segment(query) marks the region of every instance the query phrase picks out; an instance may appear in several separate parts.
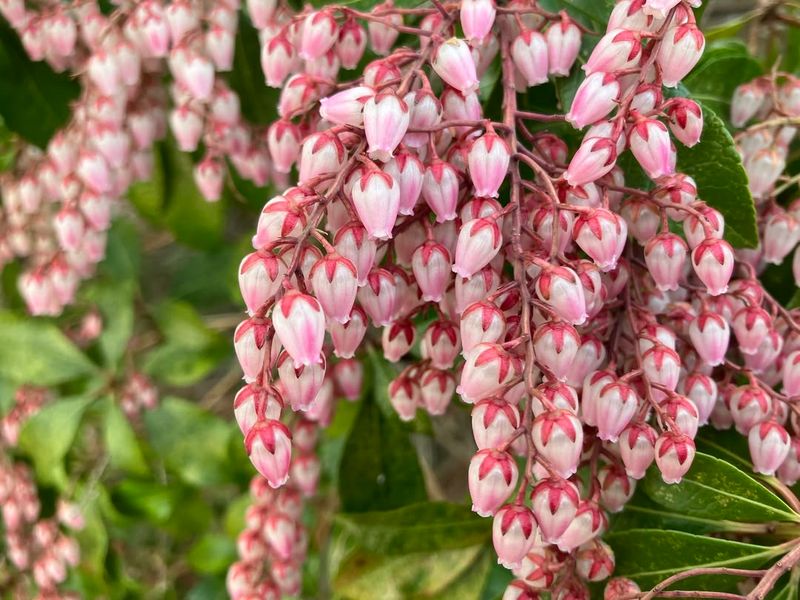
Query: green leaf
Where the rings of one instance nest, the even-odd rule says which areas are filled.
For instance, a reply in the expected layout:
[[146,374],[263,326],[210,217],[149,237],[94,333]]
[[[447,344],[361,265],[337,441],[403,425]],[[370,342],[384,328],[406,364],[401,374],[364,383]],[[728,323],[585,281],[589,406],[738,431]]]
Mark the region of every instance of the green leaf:
[[160,406],[145,413],[144,420],[151,444],[169,468],[187,483],[198,486],[219,484],[230,481],[231,471],[228,459],[228,442],[234,431],[234,425],[208,413],[199,407],[185,400],[173,397],[166,397]]
[[108,453],[111,465],[122,470],[135,474],[144,475],[149,472],[137,437],[128,420],[113,398],[109,397],[104,400],[103,430],[106,452]]
[[800,522],[800,516],[794,514],[789,506],[780,498],[750,476],[723,460],[698,452],[689,471],[679,484],[669,485],[664,483],[657,469],[650,469],[643,483],[644,492],[658,504],[690,516],[723,520],[757,523],[772,521],[791,521]]
[[38,478],[43,482],[52,484],[62,489],[67,485],[67,479],[64,467],[64,458],[72,445],[85,410],[91,401],[91,397],[81,397],[65,398],[56,400],[31,417],[22,427],[19,439],[19,448],[32,458]]
[[102,332],[97,342],[103,355],[105,364],[112,369],[118,366],[124,354],[133,331],[134,321],[133,301],[135,284],[131,279],[113,284],[96,282],[83,290],[83,295],[87,301],[97,305],[101,313],[103,324]]
[[762,74],[760,63],[750,55],[745,45],[737,40],[724,40],[707,46],[699,63],[681,83],[691,92],[691,97],[712,110],[727,122],[730,111],[730,103],[733,92],[740,84],[747,82]]
[[177,240],[189,246],[204,249],[215,249],[221,244],[224,220],[224,202],[207,202],[198,191],[193,178],[193,167],[190,156],[178,150],[171,139],[169,140],[156,146],[154,150],[154,171],[150,180],[134,184],[128,191],[128,197],[141,214],[157,225],[168,228],[174,235]]
[[687,148],[678,142],[677,163],[677,170],[687,174],[695,179],[699,192],[698,197],[721,212],[725,219],[725,238],[735,247],[755,248],[758,244],[758,233],[755,208],[748,186],[748,180],[732,137],[719,117],[709,108],[702,106],[704,117],[704,129],[700,142],[692,148]]
[[[387,557],[372,553],[355,552],[345,560],[335,578],[333,585],[335,593],[349,600],[405,600],[409,598],[424,599],[463,598],[447,595],[447,589],[456,584],[481,562],[485,553],[485,546],[474,546],[465,548],[428,553],[417,553],[394,557]],[[481,588],[477,584],[474,591],[479,593]]]
[[280,90],[266,86],[260,63],[261,54],[258,33],[248,19],[240,18],[237,32],[233,68],[227,75],[227,81],[230,88],[236,92],[240,100],[242,113],[249,122],[258,125],[268,125],[277,118],[277,107]]
[[50,386],[90,374],[97,369],[82,352],[70,341],[65,337],[54,323],[39,319],[20,317],[5,311],[0,311],[0,376],[13,382]]
[[336,520],[347,532],[351,533],[359,546],[381,554],[404,554],[413,552],[432,551],[461,548],[489,541],[491,534],[491,522],[479,517],[466,506],[440,502],[428,502],[408,506],[394,510],[382,512],[368,512],[356,514],[338,514]]
[[141,259],[140,252],[140,236],[132,222],[122,219],[116,219],[108,232],[105,258],[100,265],[100,271],[114,281],[137,280],[139,275]]
[[74,532],[81,549],[81,564],[85,570],[99,577],[103,575],[108,546],[108,533],[101,515],[100,500],[96,492],[85,490],[76,499],[83,508],[83,513],[85,525],[80,531]]
[[80,85],[66,74],[56,74],[45,62],[33,62],[27,56],[17,35],[3,19],[0,23],[0,114],[7,127],[41,148],[45,148],[52,135],[66,124],[70,117],[71,112],[69,104],[77,98],[80,92]]
[[339,487],[342,510],[346,512],[360,512],[391,509],[427,499],[422,474],[416,453],[410,441],[409,434],[400,424],[399,420],[385,417],[372,399],[363,400],[360,410],[346,443],[339,470]]
[[189,550],[186,558],[189,565],[197,572],[207,574],[215,574],[224,572],[230,564],[236,560],[237,556],[235,541],[225,535],[210,533],[206,533]]
[[[774,548],[696,535],[682,532],[652,529],[641,529],[607,534],[603,539],[611,545],[615,553],[615,575],[633,578],[642,589],[648,589],[674,574],[691,568],[702,567],[759,568],[772,558],[782,554],[783,550]],[[712,576],[702,576],[689,578],[681,583],[684,589],[724,591],[735,585],[736,578]]]
[[565,10],[573,17],[587,25],[595,27],[599,30],[604,30],[610,14],[615,4],[614,0],[541,0],[539,3],[542,7],[553,12],[557,12],[561,10]]
[[114,505],[121,514],[136,517],[143,517],[155,524],[162,524],[167,522],[171,517],[179,504],[180,489],[175,486],[162,485],[156,482],[130,479],[125,479],[117,484],[111,491],[111,499]]
[[231,538],[236,538],[245,528],[245,515],[248,508],[253,503],[253,499],[249,493],[245,493],[229,503],[223,519],[225,533]]

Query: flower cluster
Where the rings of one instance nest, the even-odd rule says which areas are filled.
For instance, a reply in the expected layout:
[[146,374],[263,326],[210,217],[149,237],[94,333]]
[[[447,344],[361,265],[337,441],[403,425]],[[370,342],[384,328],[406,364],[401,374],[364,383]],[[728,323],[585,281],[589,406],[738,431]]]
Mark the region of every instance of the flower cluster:
[[[5,553],[13,569],[13,578],[0,582],[6,590],[13,590],[14,597],[33,597],[49,600],[72,599],[78,597],[71,593],[59,591],[58,586],[66,580],[69,568],[79,565],[80,549],[76,539],[69,532],[83,529],[84,519],[78,506],[59,497],[55,515],[46,518],[41,515],[41,506],[33,474],[26,463],[14,460],[8,450],[16,445],[21,425],[38,411],[49,399],[48,391],[39,388],[23,387],[16,391],[14,405],[2,420],[0,451],[0,503],[2,507]],[[33,592],[38,589],[38,596]]]
[[310,421],[299,419],[292,428],[294,445],[301,452],[292,457],[290,484],[274,490],[263,476],[257,475],[252,479],[250,489],[253,503],[248,507],[245,518],[246,525],[237,542],[239,560],[230,567],[227,577],[228,592],[233,600],[249,598],[278,599],[284,596],[296,596],[300,591],[302,568],[307,549],[307,533],[301,521],[303,509],[303,500],[315,494],[320,471],[319,462],[314,452],[318,428],[316,424]]
[[[165,5],[156,0],[125,4],[106,16],[96,2],[55,3],[36,10],[16,0],[0,1],[0,11],[17,32],[30,59],[46,61],[55,71],[68,71],[81,81],[81,91],[68,124],[53,136],[44,152],[33,146],[22,148],[15,162],[15,171],[0,178],[3,204],[0,214],[0,265],[16,257],[26,259],[27,267],[19,280],[19,289],[32,315],[56,315],[73,300],[79,281],[88,278],[105,254],[106,232],[123,195],[132,183],[149,179],[154,171],[153,145],[171,129],[180,151],[193,152],[202,144],[206,154],[193,170],[197,186],[207,201],[216,201],[222,196],[227,156],[242,177],[264,186],[272,172],[264,139],[241,118],[239,98],[218,74],[231,70],[238,22],[238,2],[216,2],[204,7],[198,3],[181,0]],[[167,93],[161,82],[168,71],[174,81]]]

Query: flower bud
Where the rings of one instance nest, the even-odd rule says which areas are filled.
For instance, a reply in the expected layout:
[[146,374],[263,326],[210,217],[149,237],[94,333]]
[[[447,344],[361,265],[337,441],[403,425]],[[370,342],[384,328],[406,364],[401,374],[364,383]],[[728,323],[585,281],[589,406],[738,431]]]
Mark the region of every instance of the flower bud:
[[580,501],[575,515],[564,532],[558,539],[556,543],[561,552],[571,552],[576,548],[586,543],[600,534],[607,528],[607,518],[595,501],[591,500]]
[[477,90],[479,86],[475,64],[469,48],[464,41],[456,38],[451,38],[438,46],[434,52],[432,64],[434,70],[445,83],[464,94]]
[[550,463],[557,474],[565,478],[572,476],[577,470],[583,446],[583,433],[582,424],[575,414],[563,409],[559,409],[541,413],[533,422],[531,433],[532,440],[538,452]]
[[473,436],[478,449],[495,448],[500,448],[511,442],[520,425],[520,413],[517,407],[500,398],[494,397],[481,400],[474,405],[472,412],[472,426]]
[[787,457],[778,469],[777,474],[781,481],[787,485],[793,486],[800,478],[800,438],[792,437],[790,443],[790,448]]
[[620,83],[613,74],[597,72],[590,75],[581,83],[575,95],[570,109],[564,118],[577,129],[581,129],[606,117],[618,104],[620,93]]
[[307,365],[317,364],[322,361],[321,352],[325,330],[325,318],[319,303],[314,297],[301,293],[295,290],[290,290],[277,303],[272,315],[275,331],[281,343],[292,358],[297,367]]
[[535,291],[540,300],[546,303],[562,318],[575,325],[580,325],[584,323],[587,317],[585,297],[582,284],[577,274],[571,268],[560,266],[545,268],[535,280]]
[[580,248],[605,272],[613,270],[624,248],[627,237],[627,225],[621,217],[606,209],[593,209],[586,213],[582,213],[575,222],[573,229],[573,237]]
[[579,186],[596,181],[608,173],[616,165],[617,152],[615,142],[609,138],[599,137],[591,137],[587,135],[571,160],[569,166],[564,174],[564,178],[570,186]]
[[532,510],[521,504],[510,504],[500,509],[494,517],[492,538],[495,551],[498,556],[498,563],[510,569],[519,567],[523,558],[533,546],[538,528]]
[[468,481],[473,511],[484,517],[493,515],[508,498],[516,486],[518,477],[518,471],[516,463],[510,455],[503,451],[492,449],[484,449],[477,452],[472,458],[469,466]]
[[580,50],[581,42],[581,33],[578,27],[566,13],[562,11],[560,21],[554,22],[550,25],[545,33],[549,68],[549,74],[556,76],[568,76]]
[[393,93],[381,93],[366,100],[363,111],[365,135],[369,145],[368,151],[370,158],[384,162],[390,161],[394,151],[405,135],[409,126],[410,116],[408,105],[403,100]]
[[[338,136],[329,132],[324,132],[310,135],[302,145],[300,157],[298,183],[312,183],[316,178],[335,175],[341,170],[345,161],[345,150]],[[327,185],[323,185],[321,189],[327,189]]]
[[[505,332],[506,326],[506,319],[503,313],[494,303],[487,301],[480,301],[469,305],[461,314],[460,325],[462,348],[462,353],[465,354],[481,343],[493,343],[501,340]],[[798,388],[800,388],[800,368],[798,368]]]
[[657,435],[654,429],[645,422],[631,424],[620,433],[619,441],[620,455],[623,461],[628,476],[637,480],[643,478],[647,469],[654,460]]
[[662,233],[649,241],[645,248],[645,260],[649,272],[659,290],[668,291],[678,289],[680,279],[681,279],[688,249],[686,243],[677,235],[670,233]]
[[412,269],[424,301],[440,302],[450,282],[451,260],[448,250],[442,245],[430,239],[417,248],[412,257]]
[[333,10],[323,10],[309,13],[303,22],[302,33],[299,55],[303,60],[312,60],[323,56],[334,44],[338,37],[338,28]]
[[383,240],[391,238],[399,208],[400,196],[400,189],[392,176],[378,169],[371,169],[358,179],[352,190],[353,203],[361,221],[371,238]]
[[653,119],[638,117],[629,135],[629,145],[637,161],[651,179],[656,180],[666,175],[674,175],[677,156],[674,146],[671,141],[667,128],[662,122]]
[[245,439],[245,446],[251,461],[260,474],[265,477],[271,488],[279,488],[288,480],[291,457],[291,434],[286,426],[275,420],[264,420],[256,423],[250,430]]
[[548,42],[544,35],[536,30],[525,28],[513,41],[511,47],[511,54],[514,64],[530,88],[548,82]]
[[705,47],[705,39],[703,35],[694,23],[686,23],[669,29],[662,39],[656,57],[656,61],[661,70],[664,87],[674,88],[692,70],[699,60]]
[[366,284],[359,289],[357,296],[359,302],[369,316],[375,326],[384,326],[390,324],[395,318],[398,306],[397,285],[393,276],[388,270],[380,268],[374,268],[368,273]]
[[655,460],[665,483],[670,484],[679,483],[691,466],[695,453],[695,445],[692,439],[681,433],[666,431],[660,435],[656,442],[655,449]]
[[670,104],[666,111],[669,122],[670,131],[677,139],[687,147],[694,147],[700,140],[703,129],[704,122],[702,110],[698,104],[691,100],[683,98],[676,98]]
[[267,337],[268,325],[261,320],[255,319],[247,319],[238,325],[234,334],[234,346],[237,357],[244,373],[244,378],[247,383],[255,382],[261,374],[267,355]]
[[421,161],[413,154],[401,149],[396,154],[393,158],[384,165],[383,171],[391,176],[399,187],[399,215],[413,215],[415,207],[420,197],[423,184],[424,167]]
[[458,328],[453,322],[445,320],[437,320],[430,324],[423,335],[420,348],[423,358],[429,360],[434,368],[441,369],[451,369],[460,349],[459,332]]
[[505,385],[518,376],[520,369],[520,359],[510,354],[499,344],[481,343],[465,354],[465,364],[462,371],[460,384],[457,389],[463,400],[468,403],[473,403],[483,398],[489,397],[501,391]]
[[436,216],[436,222],[441,223],[455,219],[458,200],[459,187],[457,171],[448,163],[435,157],[430,164],[426,167],[423,180],[422,194],[426,202]]
[[460,20],[463,32],[467,40],[474,45],[481,44],[491,31],[495,20],[496,12],[493,0],[465,0],[461,3],[460,12]]
[[533,345],[535,350],[537,362],[558,380],[564,381],[568,375],[571,364],[574,360],[581,342],[580,337],[576,330],[567,323],[559,321],[550,321],[537,328],[533,336]]
[[465,222],[460,229],[456,247],[455,262],[452,267],[453,272],[462,277],[471,277],[491,262],[500,250],[503,240],[502,234],[496,220],[491,218],[480,218]]
[[398,320],[384,327],[382,335],[382,347],[385,358],[391,362],[397,362],[410,350],[413,345],[415,337],[415,329],[413,323],[409,320]]
[[426,370],[421,377],[420,385],[421,403],[430,415],[436,416],[445,414],[455,391],[456,385],[454,376],[449,371],[431,368]]
[[602,440],[616,442],[620,434],[627,426],[635,414],[638,407],[638,398],[633,388],[625,383],[619,381],[610,383],[600,389],[595,402],[595,423],[598,430],[597,436]]
[[754,471],[763,475],[772,476],[785,460],[791,450],[791,441],[787,432],[780,424],[773,420],[769,420],[753,426],[750,430],[748,436],[748,443]]
[[472,142],[468,155],[469,173],[477,196],[497,198],[500,187],[507,173],[510,160],[510,150],[508,144],[499,136],[490,130]]
[[726,293],[733,270],[735,261],[732,247],[725,240],[713,238],[707,238],[692,251],[692,264],[698,277],[706,287],[708,293],[712,296],[717,296]]
[[328,322],[328,324],[334,348],[335,355],[341,358],[352,358],[359,347],[366,333],[367,325],[367,316],[363,309],[359,306],[354,306],[350,314],[350,317],[346,324],[341,324],[335,321]]
[[296,55],[294,46],[290,41],[285,33],[282,32],[277,35],[262,45],[261,49],[260,62],[266,85],[275,88],[280,88],[286,78],[293,70],[296,60]]
[[363,27],[352,17],[348,17],[340,29],[339,34],[338,41],[335,47],[338,56],[341,62],[342,67],[349,70],[356,68],[362,57],[365,51],[367,42],[367,37]]
[[548,478],[541,481],[536,485],[531,493],[531,506],[537,521],[543,540],[548,543],[555,543],[567,529],[577,513],[580,500],[578,490],[575,485],[565,479],[553,478]]
[[609,31],[600,39],[582,68],[588,76],[596,72],[608,73],[631,69],[639,65],[642,57],[642,47],[641,38],[636,31],[625,29],[614,29]]

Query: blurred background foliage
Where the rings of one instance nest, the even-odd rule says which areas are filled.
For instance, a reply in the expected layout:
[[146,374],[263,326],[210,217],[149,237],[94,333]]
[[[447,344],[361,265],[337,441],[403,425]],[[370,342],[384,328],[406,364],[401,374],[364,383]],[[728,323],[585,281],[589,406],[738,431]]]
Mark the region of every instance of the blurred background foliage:
[[[225,598],[224,574],[236,556],[235,539],[243,527],[251,470],[230,406],[241,375],[229,340],[243,313],[236,277],[239,260],[246,254],[261,205],[276,192],[244,182],[230,168],[222,200],[206,204],[192,182],[192,160],[168,141],[159,146],[153,179],[133,186],[109,234],[108,253],[97,277],[81,289],[80,300],[59,319],[26,319],[16,288],[18,267],[10,263],[2,272],[0,323],[0,413],[9,411],[17,386],[31,383],[53,388],[58,398],[23,425],[16,457],[34,468],[45,515],[52,514],[56,495],[72,497],[85,511],[88,526],[79,534],[83,561],[66,586],[84,597]],[[304,598],[433,598],[491,600],[500,597],[510,575],[494,564],[489,521],[473,515],[467,503],[466,467],[472,452],[468,409],[454,402],[445,418],[418,417],[411,425],[401,423],[389,405],[385,388],[395,368],[384,361],[373,339],[365,350],[365,385],[358,403],[341,402],[318,448],[323,467],[321,491],[305,510],[311,549],[304,576]],[[639,575],[660,564],[659,579],[681,569],[723,561],[730,566],[755,567],[774,558],[756,536],[749,545],[724,539],[730,524],[793,521],[790,509],[750,469],[742,437],[705,431],[699,436],[696,464],[682,485],[666,488],[657,477],[646,478],[626,512],[615,519],[608,539],[616,551],[618,574]],[[726,120],[734,87],[776,67],[800,74],[800,27],[790,26],[800,12],[781,2],[707,0],[700,10],[709,44],[701,62],[678,92],[703,102],[708,129],[695,150],[681,149],[680,168],[697,179],[702,197],[725,214],[732,242],[739,247],[757,245],[754,211]],[[0,170],[11,170],[22,140],[42,147],[67,120],[78,89],[73,81],[27,59],[13,31],[0,23]],[[243,15],[229,84],[241,97],[243,114],[250,122],[267,125],[273,118],[278,92],[263,85],[256,32]],[[159,387],[159,405],[130,420],[119,406],[122,386],[132,372],[143,372]],[[564,112],[580,80],[580,75],[533,89],[520,103],[531,111]],[[545,9],[564,10],[594,30],[603,28],[613,0],[542,0]],[[87,309],[98,309],[105,328],[89,347],[78,347],[67,335]],[[771,292],[785,302],[799,302],[786,267],[770,267],[764,277]],[[481,94],[488,115],[499,112],[498,65],[482,81]],[[773,598],[797,598],[797,580],[780,583]],[[790,172],[800,172],[800,150],[793,149]],[[579,141],[574,130],[557,128],[573,146]],[[637,185],[636,167],[630,160],[625,171]],[[584,59],[597,38],[587,37]],[[0,591],[6,574],[0,561]],[[720,503],[719,490],[731,496]]]

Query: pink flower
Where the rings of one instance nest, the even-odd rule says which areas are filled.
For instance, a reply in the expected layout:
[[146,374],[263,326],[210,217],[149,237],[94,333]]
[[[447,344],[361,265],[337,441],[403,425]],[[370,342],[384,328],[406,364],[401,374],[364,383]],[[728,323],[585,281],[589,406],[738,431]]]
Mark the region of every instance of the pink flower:
[[525,28],[514,40],[511,47],[511,54],[515,65],[530,88],[548,81],[548,44],[543,34],[535,30]]
[[286,119],[279,119],[271,124],[267,133],[267,141],[268,147],[273,163],[273,168],[280,173],[289,173],[292,166],[299,157],[302,138],[300,131],[297,125]]
[[662,475],[664,482],[670,484],[679,483],[691,466],[696,452],[693,440],[684,434],[670,431],[666,431],[660,435],[656,442],[655,449],[655,461]]
[[[680,376],[681,366],[681,359],[677,352],[671,348],[662,344],[655,344],[642,354],[642,369],[650,381],[655,383],[670,390],[675,390]],[[663,395],[663,392],[658,392],[655,396]]]
[[210,202],[214,202],[220,199],[224,180],[223,164],[220,160],[210,155],[206,155],[201,162],[195,166],[193,174],[196,185],[206,201]]
[[334,47],[344,69],[352,69],[356,68],[362,57],[366,48],[367,41],[367,37],[363,27],[351,16],[343,24],[340,29],[338,41]]
[[[388,23],[370,20],[367,25],[369,34],[370,45],[375,53],[382,56],[389,54],[399,35],[399,31],[390,25],[403,26],[403,18],[402,14],[396,13],[390,13],[384,16]],[[375,9],[379,11],[382,8],[390,9],[394,8],[393,0],[388,0],[382,4],[376,5]]]
[[580,500],[578,490],[574,484],[564,479],[551,477],[540,481],[531,492],[531,507],[538,523],[543,540],[548,543],[555,543],[567,529],[575,517]]
[[384,353],[384,357],[390,362],[397,362],[410,350],[413,345],[415,338],[415,328],[413,324],[410,320],[398,320],[384,327],[382,334],[382,348]]
[[298,235],[305,225],[305,216],[295,203],[284,196],[276,196],[266,203],[260,215],[255,236],[253,238],[253,246],[257,249],[267,248],[280,238]]
[[583,448],[583,430],[581,422],[572,412],[562,409],[544,412],[535,418],[531,430],[531,438],[537,450],[551,465],[558,475],[567,478],[573,475],[577,470]]
[[[327,131],[310,135],[302,145],[300,161],[298,182],[310,184],[320,178],[333,176],[341,169],[345,161],[345,150],[340,140],[336,134]],[[320,186],[325,190],[329,183]]]
[[713,296],[719,296],[727,291],[734,265],[734,258],[733,251],[729,243],[721,239],[709,238],[699,244],[692,252],[692,264],[698,277],[705,285],[709,294]]
[[556,379],[564,381],[568,375],[571,364],[574,360],[581,342],[579,334],[570,324],[562,321],[549,321],[538,327],[533,336],[533,342],[537,362]]
[[285,32],[281,32],[264,43],[262,43],[260,61],[265,80],[267,86],[275,88],[280,88],[285,79],[293,70],[296,60],[296,55],[294,46],[288,38]]
[[319,58],[331,49],[338,37],[338,26],[335,19],[334,11],[325,9],[309,13],[303,23],[299,56],[305,60],[311,60]]
[[460,20],[463,32],[467,40],[474,45],[481,44],[490,32],[495,21],[496,11],[493,0],[465,0],[461,2],[460,13]]
[[433,367],[439,369],[451,369],[460,350],[459,329],[453,322],[445,319],[439,319],[428,326],[422,338],[420,348],[422,357],[429,360]]
[[658,49],[656,60],[661,70],[664,85],[671,88],[676,86],[694,67],[702,55],[705,45],[704,36],[694,23],[686,23],[669,29],[664,36]]
[[436,222],[441,223],[455,219],[458,200],[459,187],[457,171],[449,164],[435,157],[426,168],[423,180],[422,193],[424,199],[436,216]]
[[473,436],[478,449],[495,448],[501,447],[512,440],[520,424],[520,412],[518,408],[502,399],[494,397],[481,400],[475,404],[471,414]]
[[434,53],[432,64],[434,70],[444,82],[464,94],[477,90],[479,86],[475,64],[469,48],[464,41],[453,37],[442,43],[437,47]]
[[561,14],[561,21],[552,23],[545,33],[549,68],[549,74],[557,76],[568,76],[580,50],[581,42],[581,31],[564,10]]
[[786,357],[783,364],[782,375],[783,393],[788,396],[792,397],[800,395],[800,350],[795,350]]
[[341,323],[346,323],[349,319],[355,301],[358,288],[357,270],[352,261],[332,251],[321,259],[312,267],[310,275],[310,282],[315,295],[327,317]]
[[629,136],[629,144],[632,152],[639,163],[651,179],[656,180],[665,175],[670,175],[674,173],[677,156],[674,146],[671,141],[667,127],[662,123],[656,120],[639,117],[632,129]]
[[579,186],[596,181],[608,173],[615,166],[617,155],[616,144],[609,138],[586,136],[571,160],[569,165],[563,176],[570,186]]
[[753,426],[748,433],[748,443],[753,464],[754,471],[772,477],[788,455],[791,447],[790,437],[784,428],[774,420],[769,420]]
[[430,415],[444,415],[451,401],[455,391],[456,385],[454,376],[448,371],[431,368],[425,370],[420,381],[420,391],[422,404]]
[[573,227],[573,237],[578,245],[598,266],[602,271],[607,272],[614,269],[627,241],[627,225],[621,217],[606,209],[593,209],[588,212],[580,214]]
[[291,434],[286,426],[275,420],[265,420],[257,423],[251,428],[245,439],[245,446],[251,461],[260,474],[264,476],[271,487],[276,488],[283,486],[288,479],[291,456]]
[[642,54],[641,38],[636,32],[625,29],[614,29],[605,34],[596,45],[589,58],[582,68],[588,75],[597,72],[606,73],[630,69],[637,66],[641,60]]
[[490,263],[497,254],[502,246],[503,238],[496,220],[491,218],[481,218],[469,221],[463,224],[459,232],[455,255],[455,261],[452,267],[453,272],[462,277],[471,277]]
[[252,383],[260,377],[263,369],[264,363],[267,358],[268,326],[262,319],[251,318],[240,323],[234,334],[234,348],[241,367],[244,373],[244,378],[247,383]]
[[598,430],[598,437],[602,440],[613,442],[617,441],[620,434],[628,425],[635,414],[638,407],[638,398],[632,387],[622,382],[612,382],[603,387],[599,392],[595,401],[595,423]]
[[444,294],[451,278],[451,259],[448,250],[442,245],[430,239],[417,248],[412,257],[412,271],[422,294],[423,301],[439,302]]
[[401,421],[408,422],[415,418],[417,408],[421,399],[419,385],[414,379],[406,375],[401,374],[390,383],[389,388],[389,399],[390,403],[397,413]]
[[469,489],[472,500],[472,510],[484,517],[494,515],[500,507],[507,499],[515,487],[518,479],[518,470],[514,459],[506,453],[495,449],[479,450],[470,461],[468,476]]
[[279,420],[283,406],[283,398],[272,388],[262,388],[256,384],[248,384],[237,392],[234,402],[234,415],[243,435],[246,435],[257,421],[265,419]]
[[669,119],[669,126],[672,133],[681,143],[688,147],[693,147],[699,142],[702,134],[704,122],[703,114],[702,110],[698,104],[691,100],[683,98],[676,98],[670,104],[666,111]]
[[259,251],[248,255],[243,259],[239,267],[238,278],[241,293],[248,310],[248,314],[253,315],[269,300],[278,292],[286,274],[287,268],[282,258],[270,253]]
[[382,93],[368,99],[364,106],[364,128],[369,147],[368,151],[370,158],[384,162],[391,160],[394,151],[405,135],[410,121],[410,113],[407,105],[403,100],[393,93]]
[[320,99],[320,116],[330,122],[336,124],[345,124],[360,127],[364,120],[364,104],[375,95],[374,89],[366,86],[356,86],[344,90],[333,95]]
[[385,172],[374,168],[368,170],[354,185],[351,194],[356,211],[369,236],[374,239],[383,240],[390,239],[398,213],[400,200],[400,188],[392,176]]
[[469,174],[477,196],[494,198],[498,196],[498,191],[507,173],[510,160],[510,150],[507,143],[499,136],[492,131],[488,131],[483,135],[471,143],[468,155]]
[[620,94],[620,83],[613,74],[597,72],[588,76],[578,88],[569,111],[566,115],[566,120],[579,130],[606,117],[617,105]]
[[356,305],[351,312],[349,320],[346,324],[341,324],[335,321],[330,322],[328,326],[334,349],[334,354],[341,358],[352,358],[359,347],[366,333],[367,325],[367,316],[365,312],[361,307]]
[[334,244],[338,253],[352,261],[357,270],[359,286],[363,286],[366,282],[369,273],[373,266],[377,250],[376,243],[368,235],[364,227],[357,221],[352,221],[338,229],[334,237]]
[[739,128],[743,126],[758,113],[767,97],[767,93],[764,87],[757,82],[751,82],[737,87],[734,92],[731,103],[731,122],[735,128]]
[[620,454],[628,476],[637,480],[643,478],[647,469],[653,462],[655,458],[655,446],[657,435],[654,429],[648,424],[643,422],[632,424],[622,431],[619,437]]
[[510,569],[519,567],[523,558],[533,546],[538,528],[532,510],[521,504],[510,504],[502,508],[496,513],[493,523],[493,544],[498,557],[498,563]]
[[712,312],[703,312],[690,323],[689,332],[693,345],[702,359],[710,366],[716,366],[724,363],[725,356],[730,338],[730,328],[726,320],[719,314]]
[[683,273],[683,267],[685,263],[688,249],[686,243],[677,235],[670,233],[662,233],[649,241],[645,248],[645,260],[649,272],[655,282],[658,289],[666,291],[677,289]]
[[595,500],[587,500],[580,502],[575,515],[562,535],[557,539],[556,544],[561,552],[571,552],[576,548],[590,541],[607,528],[607,518]]
[[516,377],[521,367],[519,358],[512,355],[499,344],[481,343],[465,354],[465,364],[462,371],[460,384],[456,390],[465,402],[472,403],[497,393],[510,381]]
[[430,88],[426,86],[416,91],[407,93],[404,98],[410,110],[410,119],[409,130],[423,130],[416,132],[410,131],[404,136],[403,143],[410,148],[421,148],[429,141],[431,133],[423,131],[432,128],[440,122],[443,108],[440,101]]
[[551,306],[560,317],[575,325],[580,325],[585,322],[587,317],[585,297],[582,284],[576,272],[568,267],[556,266],[545,268],[535,280],[535,291],[539,299]]
[[391,176],[399,187],[399,215],[413,215],[415,207],[420,197],[423,185],[424,167],[422,163],[416,155],[401,149],[394,157],[383,166],[383,171]]
[[369,273],[366,279],[366,284],[360,287],[357,296],[359,302],[369,316],[375,326],[384,326],[389,324],[395,319],[398,306],[398,295],[397,284],[391,272],[381,268],[373,268]]
[[316,364],[322,361],[321,352],[325,330],[325,318],[319,303],[314,297],[292,290],[284,295],[276,305],[272,315],[275,331],[281,343],[292,358],[296,367]]
[[505,333],[506,327],[506,319],[504,313],[494,304],[488,301],[481,301],[470,304],[461,314],[460,322],[462,346],[464,355],[477,345],[484,342],[493,343],[501,339]]

